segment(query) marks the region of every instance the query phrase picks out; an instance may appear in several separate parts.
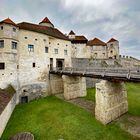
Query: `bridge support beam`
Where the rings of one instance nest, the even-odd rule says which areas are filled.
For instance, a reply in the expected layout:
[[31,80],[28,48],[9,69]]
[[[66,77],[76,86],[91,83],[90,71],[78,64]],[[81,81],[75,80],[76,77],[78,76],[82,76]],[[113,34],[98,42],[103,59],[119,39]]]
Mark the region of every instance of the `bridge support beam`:
[[64,98],[67,100],[74,99],[74,98],[86,96],[86,81],[85,77],[73,76],[69,76],[63,75],[62,78],[63,78],[64,88]]
[[128,111],[127,93],[126,89],[125,88],[124,82],[111,82],[103,80],[99,83],[96,84],[96,98],[95,115],[96,119],[103,123],[104,124],[106,124],[114,120],[120,116]]

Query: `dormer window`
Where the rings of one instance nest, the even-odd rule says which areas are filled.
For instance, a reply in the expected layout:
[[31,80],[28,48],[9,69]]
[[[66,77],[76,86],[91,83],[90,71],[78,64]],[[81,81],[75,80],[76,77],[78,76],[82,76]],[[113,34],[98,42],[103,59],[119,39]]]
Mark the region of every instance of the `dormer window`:
[[13,32],[16,32],[16,28],[13,28]]
[[1,26],[1,30],[3,30],[3,26]]
[[4,48],[4,40],[0,40],[0,48]]

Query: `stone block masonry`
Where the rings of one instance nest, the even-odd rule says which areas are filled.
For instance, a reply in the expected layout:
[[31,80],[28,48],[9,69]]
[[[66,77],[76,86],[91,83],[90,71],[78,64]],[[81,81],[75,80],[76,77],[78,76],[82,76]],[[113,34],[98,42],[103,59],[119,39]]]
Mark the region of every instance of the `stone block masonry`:
[[86,96],[87,92],[86,91],[86,81],[85,77],[81,77],[75,76],[77,77],[73,76],[75,77],[71,76],[67,76],[63,75],[62,78],[63,78],[64,88],[64,98],[67,100],[74,99],[74,98]]
[[123,82],[111,82],[103,80],[101,82],[96,84],[96,102],[95,113],[96,119],[103,123],[104,124],[106,124],[114,120],[120,116],[128,111],[127,93],[125,86]]
[[63,80],[61,75],[51,74],[50,75],[50,82],[51,94],[53,95],[61,93],[65,92],[64,91]]

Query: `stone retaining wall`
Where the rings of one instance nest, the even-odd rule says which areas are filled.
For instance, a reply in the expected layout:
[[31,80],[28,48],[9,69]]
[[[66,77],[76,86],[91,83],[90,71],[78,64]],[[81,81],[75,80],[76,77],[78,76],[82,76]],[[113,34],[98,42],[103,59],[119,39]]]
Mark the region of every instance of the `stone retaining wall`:
[[16,105],[16,94],[14,94],[14,95],[9,102],[3,111],[0,115],[0,137],[1,137],[4,130],[7,124],[8,120],[9,120],[14,109]]

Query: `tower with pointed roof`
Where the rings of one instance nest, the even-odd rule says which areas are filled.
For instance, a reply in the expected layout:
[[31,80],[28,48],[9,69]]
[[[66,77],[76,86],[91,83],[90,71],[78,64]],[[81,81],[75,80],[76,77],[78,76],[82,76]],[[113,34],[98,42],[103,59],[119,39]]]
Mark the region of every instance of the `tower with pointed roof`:
[[75,39],[76,34],[71,30],[68,35],[69,39],[73,40],[74,39]]
[[119,41],[113,38],[112,38],[107,42],[107,46],[108,58],[111,59],[118,59],[119,57]]
[[8,82],[17,84],[16,83],[17,75],[17,70],[18,60],[17,62],[18,54],[18,41],[19,43],[18,37],[19,33],[19,29],[16,23],[15,23],[9,18],[6,19],[1,21],[0,24],[0,69],[1,69],[3,74],[1,78],[4,80],[0,81],[1,88],[3,88],[7,85],[4,83]]
[[54,28],[54,26],[48,18],[49,17],[45,17],[39,24],[40,25],[50,27]]

